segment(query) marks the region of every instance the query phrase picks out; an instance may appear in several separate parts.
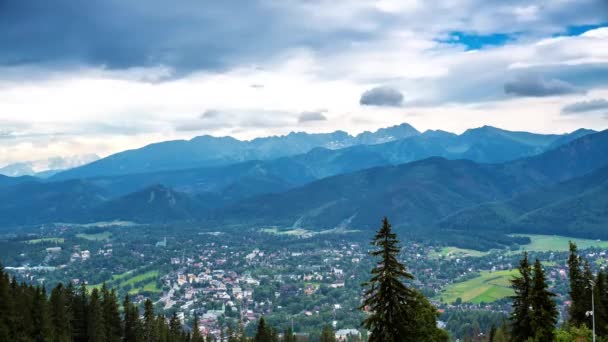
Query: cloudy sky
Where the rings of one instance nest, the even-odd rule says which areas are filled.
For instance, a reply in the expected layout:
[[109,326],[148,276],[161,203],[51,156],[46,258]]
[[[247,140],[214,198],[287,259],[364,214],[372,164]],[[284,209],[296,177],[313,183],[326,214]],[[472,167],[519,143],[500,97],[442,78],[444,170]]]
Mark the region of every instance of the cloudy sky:
[[298,131],[325,132],[340,129],[355,133],[408,121],[420,130],[441,129],[459,133],[468,128],[489,125],[514,130],[561,133],[581,128],[608,129],[608,0],[460,0],[438,1],[411,0],[259,0],[237,1],[93,0],[84,2],[73,0],[4,0],[0,2],[0,166],[15,161],[88,153],[107,154],[161,140],[190,138],[201,134],[230,135],[243,139]]

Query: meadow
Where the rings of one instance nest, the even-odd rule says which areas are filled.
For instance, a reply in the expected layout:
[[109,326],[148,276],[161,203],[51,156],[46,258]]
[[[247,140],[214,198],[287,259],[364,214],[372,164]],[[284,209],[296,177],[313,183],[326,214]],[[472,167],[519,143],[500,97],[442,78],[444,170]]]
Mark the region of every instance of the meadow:
[[482,302],[489,303],[503,298],[512,295],[513,291],[510,287],[510,280],[517,274],[517,270],[503,270],[494,272],[486,271],[482,271],[479,276],[469,280],[449,285],[441,294],[439,299],[447,303],[453,303],[459,298],[464,302],[468,302],[478,304]]

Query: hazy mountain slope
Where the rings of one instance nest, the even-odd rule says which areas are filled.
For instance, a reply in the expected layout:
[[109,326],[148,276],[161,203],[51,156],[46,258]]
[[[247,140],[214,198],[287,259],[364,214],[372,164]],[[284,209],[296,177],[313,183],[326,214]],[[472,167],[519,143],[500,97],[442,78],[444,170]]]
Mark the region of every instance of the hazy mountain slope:
[[[188,141],[171,141],[152,144],[139,149],[121,152],[92,163],[54,175],[50,178],[56,180],[75,178],[83,178],[174,170],[223,166],[251,160],[270,160],[304,154],[316,148],[325,148],[330,156],[333,150],[347,148],[339,153],[346,158],[349,147],[356,148],[361,146],[369,148],[369,153],[378,154],[373,158],[396,164],[437,156],[453,159],[469,159],[480,162],[502,162],[540,153],[559,140],[566,142],[570,135],[546,135],[521,132],[512,132],[488,126],[469,130],[460,135],[437,131],[429,131],[421,134],[407,123],[371,132],[365,132],[353,137],[342,131],[323,134],[293,133],[283,136],[259,138],[249,141],[242,141],[227,137],[218,138],[209,136],[196,137]],[[338,167],[335,172],[324,172],[322,167],[318,166],[310,170],[321,170],[317,178],[337,174],[348,168]],[[576,131],[577,137],[586,131]]]
[[608,180],[602,184],[595,188],[561,201],[557,201],[545,207],[526,213],[509,225],[510,231],[520,232],[547,233],[570,236],[581,236],[589,238],[599,238],[604,239],[608,238],[608,232],[605,227],[608,227]]
[[27,182],[34,182],[38,180],[34,177],[28,176],[12,177],[3,175],[0,175],[0,187],[9,186],[11,186],[17,184]]
[[257,161],[246,162],[219,167],[213,167],[160,172],[107,177],[89,178],[90,182],[104,188],[113,195],[117,196],[136,191],[155,184],[163,184],[178,191],[189,193],[222,192],[224,188],[232,186],[236,183],[241,183],[248,179],[251,188],[255,187],[256,182],[266,183],[271,178],[276,185],[268,190],[281,191],[289,188],[296,184],[301,184],[316,179],[307,174],[306,170],[284,163],[275,167],[265,162]]
[[[583,225],[574,225],[573,222],[603,222],[604,225],[608,224],[608,206],[602,207],[601,199],[606,197],[606,193],[608,181],[608,167],[604,167],[584,176],[533,191],[527,192],[505,201],[486,203],[459,211],[443,219],[439,224],[440,228],[473,231],[487,231],[488,227],[507,232],[515,231],[544,232],[553,234],[574,229],[578,231],[569,231],[572,236],[580,235],[593,236]],[[598,224],[587,224],[588,229],[596,230]],[[586,208],[580,208],[579,203],[586,203]],[[558,207],[561,211],[554,209]]]
[[217,216],[226,217],[248,223],[255,222],[259,224],[302,227],[314,229],[326,229],[345,225],[355,228],[371,228],[377,225],[378,217],[384,215],[390,216],[395,225],[417,227],[432,223],[439,218],[461,209],[483,202],[507,197],[515,192],[519,187],[503,182],[500,175],[493,174],[492,170],[469,161],[461,160],[451,161],[440,158],[432,158],[424,160],[396,166],[382,167],[326,178],[281,194],[262,196],[249,199],[220,211]]
[[229,137],[200,136],[187,141],[183,140],[162,142],[149,145],[142,148],[118,153],[84,166],[60,173],[51,178],[55,179],[84,178],[100,176],[128,174],[193,168],[219,166],[251,160],[268,160],[288,156],[305,153],[316,147],[323,147],[332,149],[345,147],[361,143],[371,144],[384,142],[391,139],[401,139],[412,135],[419,134],[413,127],[405,124],[373,132],[363,133],[362,138],[353,137],[342,131],[330,133],[311,134],[305,133],[292,133],[282,136],[259,138],[249,141],[242,141]]
[[293,225],[316,229],[332,228],[342,225],[358,228],[367,228],[375,226],[379,215],[389,215],[396,226],[422,227],[436,223],[444,217],[462,209],[486,202],[506,199],[516,194],[546,186],[591,172],[608,163],[608,130],[580,138],[566,145],[537,156],[500,164],[479,164],[469,161],[434,158],[397,166],[380,167],[331,177],[279,194],[255,197],[220,211],[217,217],[226,217],[238,221],[287,227]]
[[0,224],[25,224],[82,220],[86,218],[90,209],[102,203],[106,198],[103,190],[85,181],[75,180],[52,183],[26,182],[3,188],[0,192]]
[[201,216],[201,204],[195,199],[185,194],[177,192],[171,189],[161,185],[156,185],[137,192],[103,203],[93,209],[89,220],[123,220],[139,222],[166,222],[191,220]]

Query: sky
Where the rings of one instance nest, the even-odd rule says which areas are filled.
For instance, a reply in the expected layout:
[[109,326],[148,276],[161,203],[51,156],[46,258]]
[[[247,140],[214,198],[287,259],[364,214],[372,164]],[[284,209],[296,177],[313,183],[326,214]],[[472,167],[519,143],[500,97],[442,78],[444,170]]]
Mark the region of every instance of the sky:
[[239,1],[93,0],[84,2],[73,0],[0,0],[0,166],[19,161],[94,153],[102,156],[159,141],[190,138],[205,134],[218,136],[229,135],[241,139],[286,134],[292,131],[325,132],[344,130],[352,134],[406,122],[421,130],[440,129],[459,133],[467,129],[487,125],[508,129],[548,133],[565,133],[582,127],[600,130],[608,128],[608,0],[460,0],[438,1],[412,0],[257,0]]

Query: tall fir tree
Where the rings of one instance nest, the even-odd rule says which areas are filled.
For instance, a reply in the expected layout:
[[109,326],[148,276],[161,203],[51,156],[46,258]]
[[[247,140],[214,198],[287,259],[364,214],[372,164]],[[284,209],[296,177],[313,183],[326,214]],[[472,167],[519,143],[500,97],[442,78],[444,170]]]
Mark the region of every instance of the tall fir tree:
[[322,330],[321,337],[321,342],[336,342],[336,339],[335,334],[333,330],[330,326],[326,325],[325,325]]
[[569,245],[569,257],[567,262],[568,266],[571,304],[569,310],[569,323],[574,326],[578,327],[585,323],[588,326],[589,321],[586,313],[589,309],[591,303],[591,299],[587,298],[588,294],[587,288],[588,284],[585,279],[582,269],[582,258],[578,255],[576,243],[570,242]]
[[51,328],[51,340],[55,342],[66,342],[71,341],[71,334],[69,305],[68,304],[65,297],[64,288],[62,284],[58,284],[51,292],[50,299],[49,298],[50,306]]
[[73,341],[78,342],[87,342],[88,340],[87,317],[88,313],[87,305],[88,307],[88,296],[86,286],[84,282],[83,282],[78,290],[74,294],[71,298],[71,302],[72,314],[73,317],[72,322],[73,327],[72,336]]
[[123,304],[124,315],[123,336],[125,342],[139,342],[138,335],[138,318],[139,316],[137,308],[131,303],[129,295],[127,294],[124,299]]
[[261,317],[258,323],[257,329],[254,338],[254,342],[272,342],[272,333],[271,328],[267,325],[265,320],[264,317]]
[[511,285],[514,291],[514,296],[512,296],[512,312],[510,317],[511,325],[511,341],[525,341],[534,335],[530,319],[530,309],[531,305],[530,300],[530,296],[532,284],[532,275],[527,253],[525,251],[522,258],[520,261],[518,268],[519,276],[511,280]]
[[370,280],[363,284],[366,288],[363,303],[360,309],[371,312],[363,322],[363,326],[370,331],[369,342],[375,342],[379,341],[388,342],[415,340],[422,337],[429,341],[443,341],[448,339],[447,334],[436,327],[437,311],[422,294],[406,286],[403,281],[414,279],[413,275],[406,271],[406,267],[397,258],[401,248],[398,240],[386,216],[382,221],[382,225],[376,234],[371,244],[376,249],[370,252],[371,256],[379,259],[376,265],[372,270]]
[[144,303],[143,329],[143,342],[155,342],[157,339],[156,333],[156,329],[154,307],[152,302],[148,297]]
[[296,338],[290,325],[284,332],[284,342],[296,342]]
[[532,287],[530,293],[531,319],[530,318],[531,326],[536,341],[553,341],[554,337],[554,332],[559,313],[553,298],[555,294],[549,291],[548,286],[546,282],[544,270],[540,261],[536,258],[533,271]]
[[608,292],[606,275],[604,271],[599,271],[595,281],[594,294],[596,317],[596,331],[599,336],[608,336]]
[[406,271],[405,266],[397,260],[400,249],[399,242],[386,216],[382,221],[382,225],[371,243],[377,249],[370,252],[371,256],[379,259],[376,265],[371,272],[372,276],[370,280],[364,284],[367,288],[364,294],[364,301],[361,308],[370,310],[371,314],[363,321],[363,326],[371,332],[369,339],[371,342],[382,341],[388,342],[404,340],[408,338],[408,332],[405,327],[409,324],[406,320],[408,307],[408,302],[413,296],[413,291],[401,281],[414,279],[413,275]]
[[118,306],[116,293],[115,289],[109,290],[104,282],[101,289],[102,301],[101,305],[103,313],[103,318],[105,329],[104,333],[106,342],[120,342],[122,338],[122,324]]
[[194,320],[192,330],[191,342],[204,342],[204,338],[202,335],[200,331],[199,324],[199,320],[197,315],[195,313]]
[[87,315],[87,321],[88,341],[93,342],[105,342],[105,324],[103,314],[102,302],[99,290],[95,287],[91,292],[88,306]]
[[2,265],[0,263],[0,341],[9,341],[11,337],[10,331],[12,312],[12,302],[9,289],[10,285],[8,274],[5,273]]
[[33,303],[32,308],[32,325],[33,329],[31,337],[36,342],[50,341],[51,331],[49,308],[48,307],[46,293],[42,287],[34,289]]
[[172,335],[174,336],[178,336],[180,335],[182,331],[181,322],[179,318],[178,317],[176,312],[174,312],[171,317],[170,321],[169,322],[169,329]]

